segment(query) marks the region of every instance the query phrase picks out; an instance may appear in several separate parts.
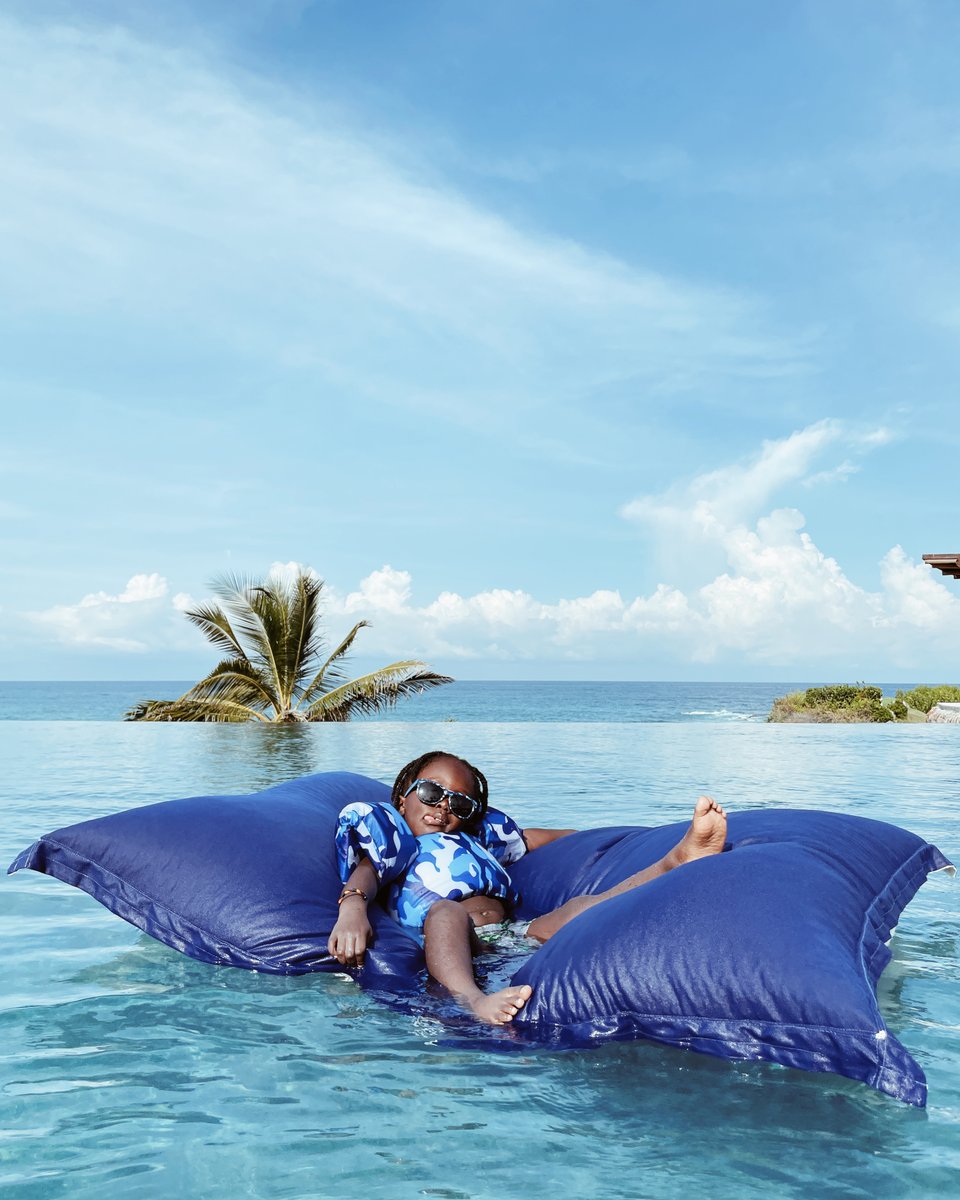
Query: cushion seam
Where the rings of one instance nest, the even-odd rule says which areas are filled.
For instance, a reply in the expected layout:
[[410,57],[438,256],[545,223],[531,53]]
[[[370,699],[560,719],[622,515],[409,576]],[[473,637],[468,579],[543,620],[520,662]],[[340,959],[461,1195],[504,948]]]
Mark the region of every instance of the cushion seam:
[[[816,1031],[838,1034],[865,1034],[875,1039],[878,1031],[871,1027],[845,1026],[776,1021],[763,1018],[745,1017],[736,1018],[722,1017],[710,1017],[699,1014],[694,1016],[682,1013],[652,1012],[639,1012],[635,1009],[620,1009],[609,1014],[609,1019],[616,1020],[623,1017],[656,1020],[669,1020],[688,1023],[702,1021],[727,1025],[752,1023],[783,1030]],[[582,1020],[559,1023],[550,1023],[554,1029],[567,1029],[591,1021],[589,1017]],[[707,1040],[722,1041],[724,1037],[695,1033],[690,1036],[702,1037]],[[523,1025],[522,1021],[516,1021],[518,1028]]]

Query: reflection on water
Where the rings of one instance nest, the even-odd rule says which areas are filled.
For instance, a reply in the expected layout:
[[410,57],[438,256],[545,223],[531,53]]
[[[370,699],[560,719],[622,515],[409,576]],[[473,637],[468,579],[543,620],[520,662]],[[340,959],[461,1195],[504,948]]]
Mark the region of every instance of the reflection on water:
[[[310,727],[302,725],[267,725],[256,729],[211,727],[212,737],[207,746],[210,775],[214,778],[231,777],[239,771],[244,779],[243,791],[262,790],[277,783],[330,768],[319,765],[316,742]],[[226,731],[227,737],[218,736]]]
[[[0,1182],[13,1200],[203,1196],[209,1200],[350,1194],[544,1198],[559,1195],[888,1196],[952,1194],[960,1142],[960,991],[956,986],[959,925],[956,884],[938,875],[921,892],[902,920],[879,995],[887,1020],[928,1071],[931,1108],[919,1113],[850,1081],[759,1064],[733,1064],[650,1045],[605,1046],[593,1052],[490,1054],[475,1047],[443,1001],[429,995],[388,1006],[341,976],[276,977],[197,964],[144,937],[71,888],[25,872],[0,884]],[[7,862],[40,832],[89,816],[180,795],[249,792],[314,771],[347,768],[388,781],[403,762],[433,746],[447,746],[483,766],[497,801],[529,824],[653,824],[683,818],[699,790],[713,790],[730,808],[819,806],[897,821],[938,842],[948,856],[960,859],[955,783],[960,777],[960,740],[946,727],[827,729],[731,725],[408,725],[401,723],[275,727],[0,724],[0,753],[6,774],[0,840]],[[484,969],[510,972],[510,962],[491,955]]]

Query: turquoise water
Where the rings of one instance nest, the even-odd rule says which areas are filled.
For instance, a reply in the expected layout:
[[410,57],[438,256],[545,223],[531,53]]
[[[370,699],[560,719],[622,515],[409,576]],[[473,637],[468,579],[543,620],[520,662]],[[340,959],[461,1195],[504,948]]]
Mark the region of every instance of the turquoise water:
[[[390,1010],[340,976],[279,978],[194,963],[142,935],[72,888],[27,871],[0,880],[0,1179],[5,1198],[244,1197],[602,1197],[932,1196],[953,1194],[960,1169],[960,887],[941,875],[929,880],[902,918],[880,994],[886,1019],[928,1073],[929,1108],[915,1111],[850,1081],[758,1064],[733,1064],[646,1044],[607,1046],[595,1052],[496,1054],[442,1044],[449,1031],[434,1016]],[[682,818],[699,790],[712,790],[729,808],[819,806],[896,821],[929,838],[960,863],[960,726],[793,727],[738,720],[643,722],[377,722],[301,728],[129,725],[114,721],[0,721],[0,760],[4,765],[0,854],[6,863],[39,833],[89,816],[183,794],[252,791],[311,771],[348,768],[388,780],[401,763],[433,745],[463,753],[487,771],[495,800],[528,824],[653,824]]]

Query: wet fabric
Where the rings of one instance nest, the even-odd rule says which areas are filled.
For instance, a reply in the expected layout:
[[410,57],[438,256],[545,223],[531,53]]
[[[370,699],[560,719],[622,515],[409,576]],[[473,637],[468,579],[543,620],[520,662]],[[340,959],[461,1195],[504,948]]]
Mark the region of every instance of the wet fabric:
[[[916,1106],[927,1100],[923,1070],[885,1024],[876,999],[876,983],[891,954],[887,944],[898,918],[929,872],[949,865],[936,848],[895,825],[822,811],[766,810],[731,815],[725,852],[679,868],[579,915],[521,966],[511,982],[532,984],[533,996],[510,1028],[510,1047],[591,1047],[610,1040],[648,1039],[729,1059],[758,1059],[851,1077]],[[342,882],[335,844],[340,812],[348,803],[388,806],[389,788],[361,775],[334,773],[305,777],[251,796],[204,796],[139,807],[60,829],[34,842],[9,868],[39,870],[85,890],[112,911],[175,949],[203,961],[285,974],[344,969],[326,951]],[[589,830],[558,840],[510,864],[510,881],[522,894],[516,916],[528,920],[581,893],[597,894],[661,858],[683,834],[685,823],[650,829],[623,827]],[[358,980],[384,993],[415,990],[422,983],[423,952],[415,936],[375,903],[369,910],[375,937]]]

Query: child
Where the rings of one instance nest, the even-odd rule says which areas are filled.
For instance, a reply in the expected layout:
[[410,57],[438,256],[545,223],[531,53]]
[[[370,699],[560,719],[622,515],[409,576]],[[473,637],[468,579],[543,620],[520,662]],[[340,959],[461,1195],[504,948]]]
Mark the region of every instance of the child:
[[[487,808],[488,784],[481,772],[457,756],[436,750],[405,766],[393,786],[392,801],[415,837],[430,840],[421,845],[441,845],[476,861],[478,875],[493,882],[480,885],[508,897],[509,888],[497,887],[492,870],[482,870],[489,855],[475,838]],[[476,985],[471,958],[479,948],[474,928],[503,921],[507,914],[504,900],[495,895],[473,894],[463,899],[438,899],[434,889],[423,924],[424,947],[428,972],[451,992],[460,1003],[482,1021],[496,1025],[510,1023],[533,993],[529,986],[509,987],[488,995]],[[725,811],[708,796],[698,798],[691,825],[676,846],[662,859],[600,895],[580,895],[530,923],[526,935],[543,943],[583,911],[687,863],[722,850],[726,835]],[[370,859],[362,856],[341,890],[339,917],[328,942],[329,952],[343,965],[360,967],[372,934],[366,908],[378,892],[378,875]],[[529,853],[575,830],[527,829],[521,832],[525,849]],[[398,918],[403,920],[403,883],[401,887]],[[431,883],[442,874],[435,862]],[[408,878],[417,872],[416,861],[408,870]]]

